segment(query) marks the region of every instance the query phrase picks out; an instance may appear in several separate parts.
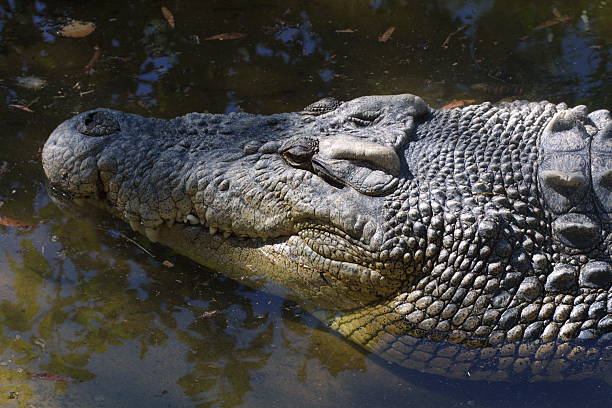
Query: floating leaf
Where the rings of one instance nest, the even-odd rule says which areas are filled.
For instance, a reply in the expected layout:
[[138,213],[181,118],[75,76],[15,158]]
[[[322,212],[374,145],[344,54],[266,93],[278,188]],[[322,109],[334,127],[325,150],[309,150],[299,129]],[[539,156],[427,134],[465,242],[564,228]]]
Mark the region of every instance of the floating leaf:
[[76,38],[80,38],[85,37],[89,35],[94,32],[96,27],[94,23],[92,22],[81,21],[75,20],[63,26],[57,33],[65,37]]
[[19,109],[26,112],[31,113],[35,112],[28,107],[23,105],[17,104],[10,104],[7,106],[14,108]]
[[533,28],[533,30],[538,30],[549,27],[557,25],[557,24],[566,22],[570,20],[571,19],[570,17],[566,15],[562,15],[556,8],[553,8],[552,13],[553,11],[554,18],[546,21],[543,23]]
[[202,313],[199,317],[200,318],[207,318],[213,316],[218,313],[216,310],[211,310],[213,311],[206,311]]
[[174,29],[175,27],[175,19],[173,15],[169,9],[167,7],[163,6],[162,5],[161,10],[163,15],[166,20],[170,26],[170,27]]
[[2,225],[11,227],[26,228],[30,228],[35,226],[32,224],[26,223],[9,217],[3,216],[0,215],[0,225]]
[[385,42],[390,39],[396,28],[394,27],[396,26],[391,26],[380,36],[378,37],[378,41],[381,42]]
[[162,263],[162,265],[168,268],[170,268],[174,267],[174,264],[168,260],[164,260]]
[[473,99],[467,99],[463,100],[454,100],[440,108],[441,109],[450,109],[458,107],[460,107],[471,104],[477,102]]
[[207,38],[204,39],[206,40],[230,40],[239,39],[247,36],[246,35],[246,34],[235,32],[232,32],[228,33],[223,33],[211,36]]
[[561,21],[557,19],[550,19],[552,20],[547,20],[547,21],[533,28],[533,30],[538,30],[556,25],[560,23],[561,23]]

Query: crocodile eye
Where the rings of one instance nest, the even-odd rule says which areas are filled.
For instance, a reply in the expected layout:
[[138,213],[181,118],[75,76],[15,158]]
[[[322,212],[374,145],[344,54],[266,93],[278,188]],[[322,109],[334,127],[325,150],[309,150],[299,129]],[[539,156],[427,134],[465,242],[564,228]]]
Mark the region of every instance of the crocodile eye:
[[348,120],[357,125],[363,127],[371,125],[380,115],[380,111],[369,110],[364,111],[356,112],[348,116]]
[[278,151],[288,164],[294,167],[306,169],[311,167],[311,162],[312,156],[318,151],[318,145],[316,139],[304,138],[290,141]]

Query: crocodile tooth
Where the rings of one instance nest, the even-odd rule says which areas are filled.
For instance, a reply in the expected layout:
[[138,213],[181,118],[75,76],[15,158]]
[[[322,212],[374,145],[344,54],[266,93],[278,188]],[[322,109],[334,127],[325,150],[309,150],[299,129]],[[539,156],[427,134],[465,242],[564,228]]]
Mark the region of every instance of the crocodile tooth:
[[153,242],[157,242],[159,237],[159,230],[155,228],[145,228],[145,234],[149,240]]
[[186,221],[193,225],[196,225],[200,223],[200,221],[197,217],[192,214],[188,214],[185,218]]
[[139,223],[138,221],[134,220],[129,220],[130,227],[135,231],[138,231]]
[[210,235],[213,235],[217,233],[218,231],[219,230],[215,227],[211,227],[213,226],[209,227],[209,231]]
[[229,238],[232,234],[231,232],[227,231],[223,233],[223,237],[225,238]]

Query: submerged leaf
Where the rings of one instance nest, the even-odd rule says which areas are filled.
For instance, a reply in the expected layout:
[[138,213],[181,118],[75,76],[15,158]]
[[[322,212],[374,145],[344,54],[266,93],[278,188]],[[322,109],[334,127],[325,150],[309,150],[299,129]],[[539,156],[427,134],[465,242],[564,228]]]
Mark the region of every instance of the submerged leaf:
[[28,107],[23,105],[17,104],[10,104],[7,106],[14,108],[19,109],[26,112],[31,113],[35,112]]
[[88,63],[85,65],[84,70],[85,73],[90,73],[92,72],[95,65],[99,59],[101,55],[101,51],[100,47],[96,45],[95,47],[94,45],[94,51],[92,56]]
[[204,39],[206,40],[230,40],[239,39],[247,36],[246,35],[246,34],[235,32],[232,32],[228,33],[223,33],[211,36],[207,38]]
[[385,42],[390,39],[396,28],[394,27],[396,26],[391,26],[380,36],[378,37],[378,41],[381,42]]
[[3,216],[0,215],[0,225],[12,227],[29,228],[34,227],[34,225],[17,220],[9,217]]
[[75,20],[63,26],[57,33],[65,37],[76,38],[80,38],[85,37],[89,35],[94,31],[96,27],[94,23],[92,22],[81,21]]
[[557,19],[550,19],[552,20],[547,20],[547,21],[533,28],[533,30],[538,30],[556,25],[560,23],[561,23],[561,21]]
[[175,19],[173,15],[169,9],[167,7],[163,6],[162,5],[161,10],[163,15],[166,20],[170,26],[170,27],[174,29],[175,27]]

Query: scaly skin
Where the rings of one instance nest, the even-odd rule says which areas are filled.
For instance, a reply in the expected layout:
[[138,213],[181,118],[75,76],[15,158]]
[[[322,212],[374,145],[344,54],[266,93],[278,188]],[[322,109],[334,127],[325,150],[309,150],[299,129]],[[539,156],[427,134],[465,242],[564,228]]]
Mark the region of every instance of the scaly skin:
[[251,285],[278,291],[312,309],[324,309],[332,327],[361,346],[399,364],[428,372],[463,378],[499,380],[554,380],[609,376],[612,364],[612,121],[607,110],[588,114],[585,107],[568,108],[563,104],[517,102],[495,106],[489,103],[446,111],[431,110],[420,98],[410,95],[364,97],[343,103],[327,98],[302,112],[263,116],[239,113],[226,115],[192,114],[170,120],[149,119],[105,109],[85,112],[59,125],[43,149],[43,165],[51,184],[72,197],[93,200],[146,235],[232,277],[247,278]]

